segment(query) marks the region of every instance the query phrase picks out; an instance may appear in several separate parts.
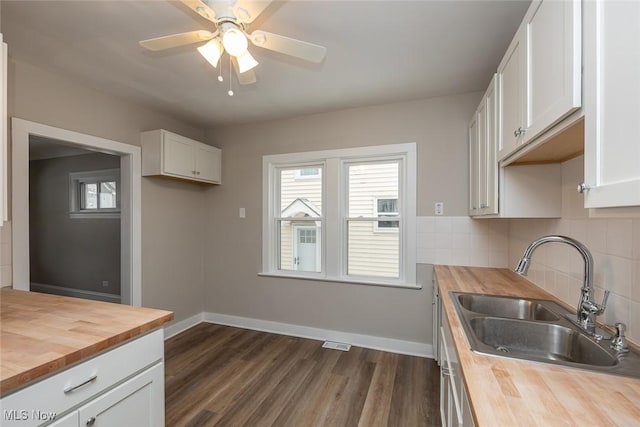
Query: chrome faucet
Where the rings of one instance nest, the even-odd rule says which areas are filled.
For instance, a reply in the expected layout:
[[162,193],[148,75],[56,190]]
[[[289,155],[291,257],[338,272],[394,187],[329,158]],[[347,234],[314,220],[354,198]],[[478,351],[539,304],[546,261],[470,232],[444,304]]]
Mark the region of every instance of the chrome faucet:
[[610,292],[606,290],[602,304],[597,304],[593,299],[593,258],[590,252],[581,242],[569,237],[557,235],[549,235],[536,239],[528,246],[514,271],[518,274],[526,276],[529,268],[532,254],[542,244],[554,242],[567,244],[577,249],[583,258],[584,262],[584,281],[581,291],[581,296],[576,310],[577,324],[586,331],[593,334],[596,326],[595,322],[596,316],[601,314],[605,311],[607,300]]

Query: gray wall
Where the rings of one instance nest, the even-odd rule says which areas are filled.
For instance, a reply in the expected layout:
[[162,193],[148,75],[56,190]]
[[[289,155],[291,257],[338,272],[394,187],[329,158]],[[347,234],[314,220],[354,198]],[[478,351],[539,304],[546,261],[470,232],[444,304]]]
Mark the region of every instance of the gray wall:
[[[120,169],[120,157],[106,154],[96,153],[83,155],[31,161],[29,166],[30,240],[30,277],[32,282],[120,295],[120,219],[70,219],[69,214],[69,173],[107,169]],[[103,281],[109,281],[109,287],[102,287]]]
[[[201,233],[196,233],[194,229],[202,230],[205,219],[202,207],[204,190],[199,185],[148,178],[142,178],[142,304],[146,306],[174,310],[176,320],[184,319],[203,311],[204,280],[202,247],[205,241]],[[204,139],[204,130],[166,115],[90,88],[76,81],[13,59],[9,59],[8,106],[9,116],[28,120],[140,146],[140,131],[162,128],[199,140]],[[2,228],[6,235],[10,224]]]
[[[419,281],[424,287],[420,290],[289,279],[260,277],[261,261],[262,155],[407,142],[416,142],[418,149],[418,215],[432,215],[434,201],[444,201],[446,215],[466,215],[468,177],[467,156],[467,124],[481,97],[481,92],[462,95],[348,110],[256,124],[214,129],[208,133],[209,142],[223,149],[223,186],[207,189],[207,200],[206,291],[206,311],[427,343],[431,343],[431,267],[419,268]],[[246,207],[246,219],[238,218],[238,207]]]

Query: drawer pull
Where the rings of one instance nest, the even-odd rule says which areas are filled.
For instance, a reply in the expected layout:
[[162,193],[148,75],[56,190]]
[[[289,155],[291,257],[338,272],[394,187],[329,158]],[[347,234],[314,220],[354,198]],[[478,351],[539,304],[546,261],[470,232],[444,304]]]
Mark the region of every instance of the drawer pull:
[[89,426],[93,426],[95,423],[96,419],[95,417],[91,417],[86,421],[86,425]]
[[83,382],[79,384],[74,386],[70,386],[64,389],[64,393],[67,394],[72,392],[96,380],[97,378],[97,374],[95,374]]

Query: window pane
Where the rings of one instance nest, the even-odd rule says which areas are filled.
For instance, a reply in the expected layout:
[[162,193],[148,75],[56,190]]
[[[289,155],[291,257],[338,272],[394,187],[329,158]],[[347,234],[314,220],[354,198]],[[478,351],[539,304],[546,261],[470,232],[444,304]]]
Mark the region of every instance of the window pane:
[[[390,278],[399,278],[400,240],[399,233],[375,233],[375,226],[380,221],[348,221],[348,256],[347,275],[372,276]],[[397,221],[387,221],[396,223],[397,228]]]
[[300,171],[299,175],[304,177],[317,176],[320,174],[320,169],[316,167],[312,167],[314,168],[304,168],[300,169]]
[[82,201],[81,205],[81,209],[98,209],[98,198],[97,183],[80,183]]
[[279,270],[287,271],[321,272],[321,221],[278,221]]
[[396,213],[398,212],[397,203],[397,198],[393,198],[391,199],[378,199],[377,202],[377,207],[378,213]]
[[109,182],[104,182],[100,183],[100,208],[104,209],[109,208],[117,208],[116,199],[116,181],[111,181]]
[[296,176],[302,176],[302,171],[312,168],[283,169],[279,170],[280,197],[280,216],[292,218],[295,217],[322,217],[322,167],[316,167],[317,172],[317,176],[306,176],[304,180],[297,180]]
[[376,162],[348,165],[348,176],[349,206],[348,217],[375,217],[377,212],[398,212],[399,176],[399,164],[396,160],[387,162]]

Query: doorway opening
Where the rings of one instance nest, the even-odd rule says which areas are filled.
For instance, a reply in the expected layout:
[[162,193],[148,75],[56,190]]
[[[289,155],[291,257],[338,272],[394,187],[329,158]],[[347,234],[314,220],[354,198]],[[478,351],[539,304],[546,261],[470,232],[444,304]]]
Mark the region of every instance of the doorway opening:
[[140,147],[14,118],[12,122],[12,174],[13,288],[18,289],[45,292],[141,306],[141,282],[140,251],[141,238],[140,209]]

